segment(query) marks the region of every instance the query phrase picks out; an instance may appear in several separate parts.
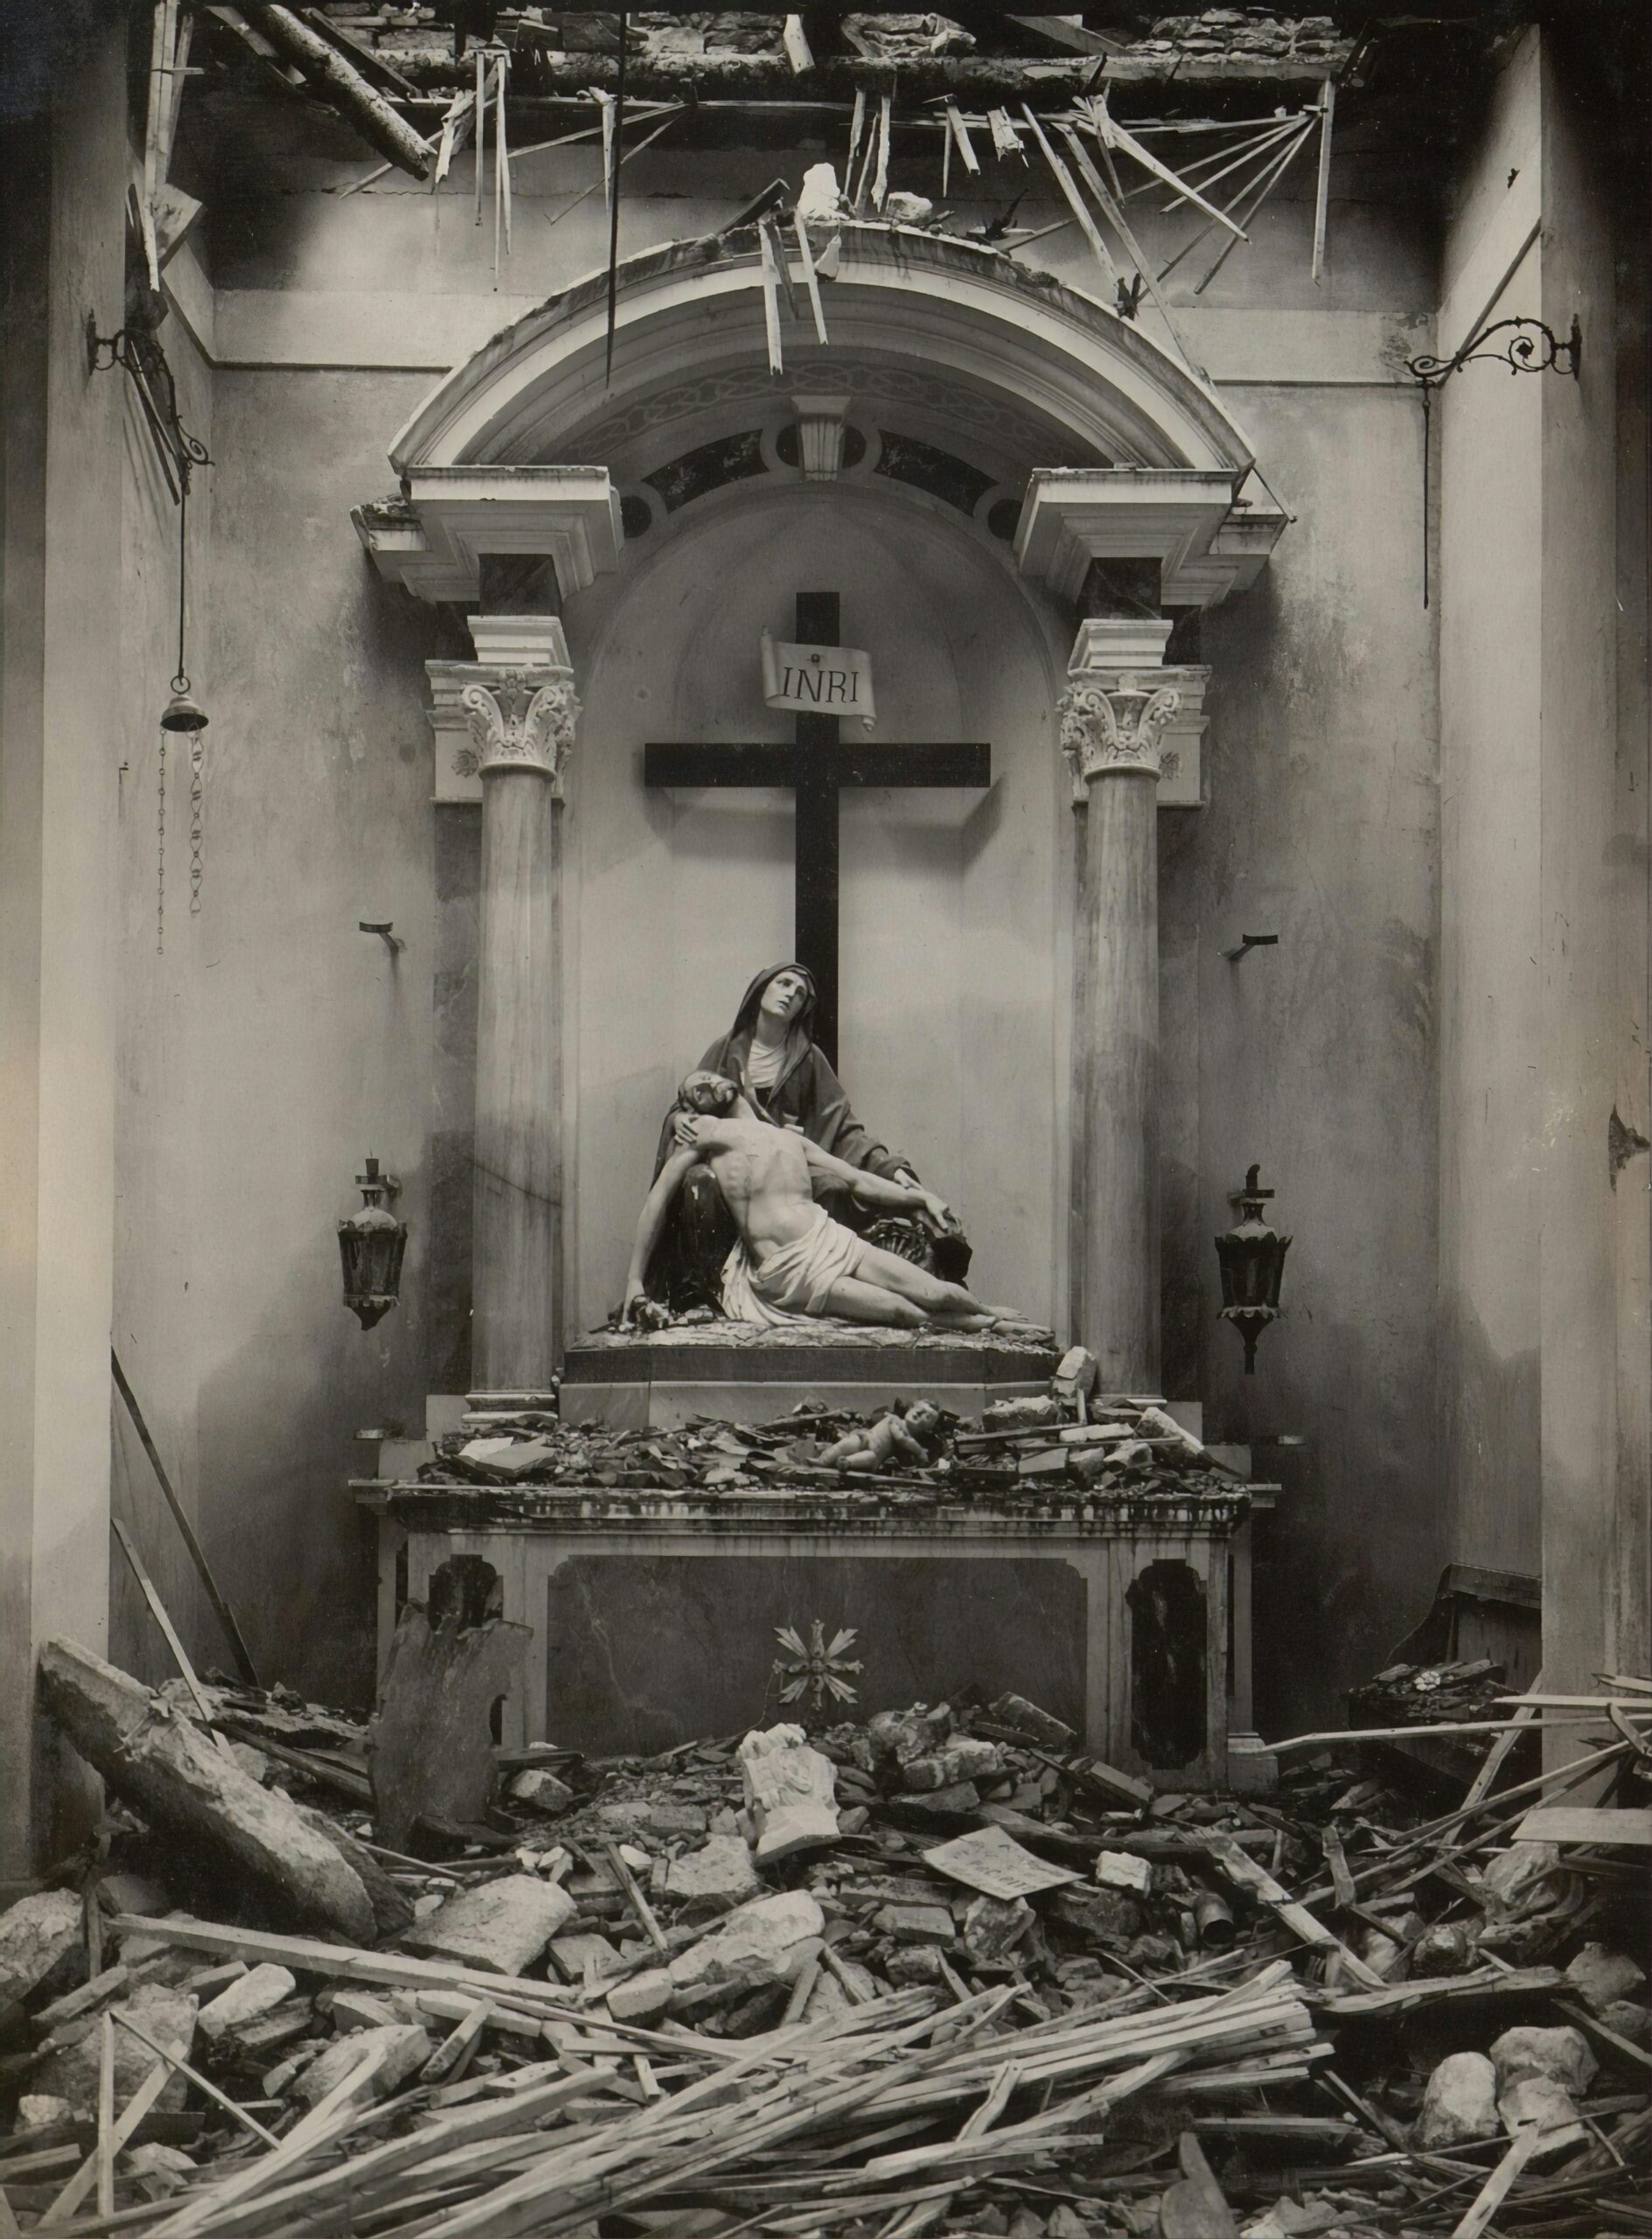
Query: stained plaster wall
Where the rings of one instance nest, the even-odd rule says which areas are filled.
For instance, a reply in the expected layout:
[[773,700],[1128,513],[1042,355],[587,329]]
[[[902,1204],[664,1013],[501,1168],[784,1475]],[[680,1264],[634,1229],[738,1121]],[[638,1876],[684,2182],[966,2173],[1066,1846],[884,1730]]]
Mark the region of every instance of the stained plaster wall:
[[1586,54],[1531,32],[1507,56],[1454,195],[1446,235],[1441,349],[1456,350],[1484,322],[1538,317],[1564,338],[1576,313],[1586,334],[1582,377],[1514,378],[1477,365],[1453,378],[1439,411],[1443,870],[1441,1419],[1453,1562],[1542,1578],[1542,1622],[1495,1619],[1486,1644],[1557,1688],[1586,1685],[1600,1668],[1631,1669],[1647,1643],[1647,1424],[1652,1373],[1645,1161],[1612,1167],[1612,1113],[1633,1136],[1648,1133],[1645,1027],[1647,985],[1646,431],[1643,201],[1611,166],[1609,120]]
[[[438,369],[506,316],[601,260],[600,194],[570,208],[597,176],[589,151],[559,151],[518,174],[515,251],[498,292],[460,178],[436,203],[399,180],[342,200],[319,191],[366,167],[335,142],[292,161],[280,192],[220,198],[212,211],[211,294],[195,314],[213,357],[208,841],[196,971],[191,1209],[200,1518],[273,1673],[324,1694],[362,1693],[371,1664],[363,1544],[343,1489],[356,1427],[393,1418],[416,1429],[424,1390],[463,1387],[464,1113],[471,995],[464,957],[474,902],[468,813],[432,810],[422,661],[454,646],[437,617],[376,584],[348,527],[348,505],[387,487],[385,446]],[[1297,520],[1258,587],[1204,623],[1202,656],[1214,663],[1208,809],[1161,819],[1167,1051],[1167,1281],[1175,1388],[1206,1398],[1213,1435],[1297,1433],[1301,1449],[1258,1448],[1288,1477],[1263,1608],[1264,1701],[1275,1723],[1322,1714],[1409,1622],[1432,1568],[1436,1496],[1426,1419],[1433,1240],[1433,701],[1427,626],[1415,594],[1420,497],[1418,415],[1393,366],[1425,338],[1434,284],[1426,218],[1388,180],[1350,167],[1334,202],[1331,269],[1317,292],[1307,276],[1311,209],[1285,199],[1186,319]],[[1265,1339],[1254,1386],[1239,1378],[1237,1339],[1217,1325],[1211,1235],[1231,1217],[1224,1192],[1259,1157],[1294,1232],[1286,1321]],[[403,1175],[412,1237],[403,1305],[367,1338],[341,1312],[331,1224],[367,1148]],[[721,220],[763,180],[814,157],[657,153],[628,168],[622,241],[637,248]],[[1215,954],[1241,930],[1279,930],[1282,945],[1233,968]],[[394,964],[355,923],[390,916],[409,945]],[[1058,235],[1049,262],[1084,282],[1083,255]]]

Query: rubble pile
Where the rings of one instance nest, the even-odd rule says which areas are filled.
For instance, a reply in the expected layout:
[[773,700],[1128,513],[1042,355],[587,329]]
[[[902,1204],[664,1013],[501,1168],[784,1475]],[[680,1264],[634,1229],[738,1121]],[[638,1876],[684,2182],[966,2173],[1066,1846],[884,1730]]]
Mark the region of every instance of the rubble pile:
[[[1015,1694],[830,1722],[840,1705],[801,1701],[806,1721],[601,1763],[545,1745],[494,1754],[495,1796],[476,1824],[380,1842],[369,1731],[290,1697],[193,1681],[153,1693],[67,1643],[51,1644],[45,1704],[104,1775],[111,1797],[100,1839],[72,1878],[20,1897],[0,1922],[0,2229],[248,2239],[321,2234],[667,2233],[1147,2235],[1315,2239],[1322,2233],[1642,2232],[1651,2227],[1646,1851],[1652,1687],[1614,1678],[1573,1767],[1467,1800],[1431,1820],[1368,1774],[1356,1739],[1297,1761],[1273,1798],[1164,1795],[1085,1754],[1063,1721]],[[1558,1804],[1586,1779],[1596,1803]]]
[[701,1419],[685,1430],[616,1431],[597,1424],[565,1425],[553,1411],[532,1406],[475,1408],[418,1473],[420,1482],[676,1491],[706,1496],[813,1492],[854,1500],[898,1493],[910,1498],[1037,1507],[1049,1502],[1237,1495],[1240,1482],[1159,1405],[1124,1397],[1097,1396],[1094,1357],[1077,1347],[1062,1359],[1047,1394],[990,1405],[979,1424],[943,1412],[925,1401],[868,1416],[805,1404],[777,1422],[753,1425]]

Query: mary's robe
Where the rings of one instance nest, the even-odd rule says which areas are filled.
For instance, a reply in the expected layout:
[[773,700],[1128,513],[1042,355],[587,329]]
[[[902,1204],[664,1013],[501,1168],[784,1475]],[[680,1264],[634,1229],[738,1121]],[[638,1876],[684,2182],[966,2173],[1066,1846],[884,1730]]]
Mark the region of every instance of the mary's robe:
[[[910,1161],[877,1140],[855,1117],[835,1070],[813,1042],[810,1029],[815,1002],[814,981],[805,967],[782,963],[756,974],[744,994],[730,1030],[708,1048],[698,1066],[735,1080],[755,1108],[776,1124],[798,1127],[821,1148],[850,1165],[888,1179],[914,1172]],[[646,1275],[649,1292],[680,1308],[697,1304],[719,1305],[721,1268],[736,1239],[735,1227],[708,1172],[691,1172],[660,1235]],[[808,999],[789,1029],[777,1078],[763,1089],[750,1079],[749,1054],[761,994],[777,973],[797,971],[808,986]],[[815,1183],[815,1196],[834,1218],[860,1232],[869,1219],[841,1184],[824,1179]],[[661,1126],[655,1170],[657,1175],[673,1146],[674,1106]]]

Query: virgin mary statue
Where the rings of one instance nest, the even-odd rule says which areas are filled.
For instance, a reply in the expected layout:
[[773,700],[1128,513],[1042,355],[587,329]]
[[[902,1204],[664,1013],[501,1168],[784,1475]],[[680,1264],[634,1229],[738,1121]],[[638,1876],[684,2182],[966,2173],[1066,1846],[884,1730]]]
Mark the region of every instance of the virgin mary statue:
[[[777,1125],[794,1127],[840,1161],[884,1178],[917,1187],[919,1178],[909,1158],[878,1141],[855,1117],[834,1068],[812,1037],[817,986],[807,968],[792,961],[767,967],[751,980],[741,1000],[731,1029],[706,1050],[699,1067],[735,1079],[756,1110]],[[680,1311],[697,1306],[719,1307],[722,1266],[738,1238],[710,1172],[699,1168],[688,1175],[651,1260],[646,1277],[648,1293]],[[969,1268],[971,1249],[957,1221],[938,1239],[908,1219],[869,1219],[841,1185],[821,1180],[815,1193],[833,1218],[861,1233],[875,1227],[877,1242],[951,1281],[961,1281]],[[676,1142],[685,1115],[674,1106],[662,1125],[656,1161],[656,1176]]]

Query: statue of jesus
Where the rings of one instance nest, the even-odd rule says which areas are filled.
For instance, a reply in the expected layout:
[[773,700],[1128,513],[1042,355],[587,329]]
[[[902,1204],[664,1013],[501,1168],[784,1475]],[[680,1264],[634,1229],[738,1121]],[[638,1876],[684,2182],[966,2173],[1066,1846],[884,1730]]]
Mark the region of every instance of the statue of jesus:
[[734,1223],[737,1240],[722,1270],[721,1302],[730,1318],[771,1327],[793,1326],[822,1317],[896,1328],[1023,1333],[1026,1326],[1006,1309],[986,1307],[967,1291],[869,1243],[832,1218],[812,1194],[817,1176],[840,1183],[861,1205],[915,1214],[938,1234],[951,1217],[944,1202],[919,1186],[894,1182],[837,1160],[800,1133],[763,1120],[733,1079],[701,1069],[687,1077],[679,1093],[686,1140],[672,1150],[649,1192],[638,1224],[621,1315],[622,1327],[645,1297],[644,1278],[658,1235],[687,1176],[696,1170],[708,1170]]
[[[791,963],[769,966],[752,979],[741,999],[732,1028],[703,1053],[699,1067],[735,1081],[758,1117],[798,1131],[843,1166],[914,1188],[922,1186],[910,1160],[880,1143],[856,1118],[836,1072],[812,1036],[816,986],[806,966]],[[735,1226],[709,1170],[692,1169],[670,1208],[645,1271],[650,1294],[679,1308],[719,1303],[722,1268],[735,1241]],[[939,1232],[866,1203],[835,1178],[817,1176],[817,1198],[840,1224],[861,1231],[875,1217],[889,1222],[882,1237],[948,1280],[963,1280],[972,1256],[960,1224],[951,1212]],[[673,1151],[687,1144],[689,1118],[679,1101],[665,1117],[654,1169],[658,1177]]]

